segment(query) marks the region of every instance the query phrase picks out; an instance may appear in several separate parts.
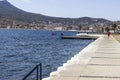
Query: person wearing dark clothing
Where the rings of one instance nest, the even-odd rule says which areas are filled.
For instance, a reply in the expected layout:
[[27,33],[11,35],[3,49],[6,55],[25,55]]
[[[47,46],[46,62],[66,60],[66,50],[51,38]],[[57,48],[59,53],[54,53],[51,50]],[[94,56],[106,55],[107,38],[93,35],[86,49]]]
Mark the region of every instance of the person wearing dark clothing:
[[108,34],[108,38],[109,38],[111,33],[110,32],[106,33]]

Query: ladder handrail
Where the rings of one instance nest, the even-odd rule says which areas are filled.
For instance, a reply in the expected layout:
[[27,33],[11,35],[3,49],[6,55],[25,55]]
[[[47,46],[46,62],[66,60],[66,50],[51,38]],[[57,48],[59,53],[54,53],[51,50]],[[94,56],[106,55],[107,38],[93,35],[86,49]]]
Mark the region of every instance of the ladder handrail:
[[[26,80],[28,77],[29,76],[36,70],[37,70],[36,73],[36,80],[42,80],[42,64],[41,63],[37,65],[22,79],[22,80]],[[39,72],[39,70],[40,70],[40,71]]]

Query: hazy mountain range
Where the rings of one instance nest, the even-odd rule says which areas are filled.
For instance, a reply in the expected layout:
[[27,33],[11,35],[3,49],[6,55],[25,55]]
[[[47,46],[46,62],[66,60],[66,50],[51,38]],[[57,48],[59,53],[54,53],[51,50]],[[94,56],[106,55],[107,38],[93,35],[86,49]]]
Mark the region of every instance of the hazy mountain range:
[[27,12],[17,8],[11,4],[6,0],[0,0],[0,18],[13,19],[19,21],[21,21],[29,23],[35,22],[36,23],[42,24],[57,23],[65,25],[88,25],[97,23],[101,23],[108,24],[112,22],[109,20],[108,20],[101,18],[92,18],[88,17],[74,18],[67,18],[53,17],[47,16],[40,14],[38,14]]

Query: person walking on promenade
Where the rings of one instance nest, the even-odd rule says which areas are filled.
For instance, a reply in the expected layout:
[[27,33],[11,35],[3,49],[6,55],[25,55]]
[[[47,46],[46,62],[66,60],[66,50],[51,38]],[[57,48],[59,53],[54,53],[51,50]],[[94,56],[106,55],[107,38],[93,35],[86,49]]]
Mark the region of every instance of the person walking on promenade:
[[108,36],[109,39],[111,33],[109,32],[107,32]]
[[111,33],[110,32],[109,28],[107,26],[106,29],[108,37],[109,38]]

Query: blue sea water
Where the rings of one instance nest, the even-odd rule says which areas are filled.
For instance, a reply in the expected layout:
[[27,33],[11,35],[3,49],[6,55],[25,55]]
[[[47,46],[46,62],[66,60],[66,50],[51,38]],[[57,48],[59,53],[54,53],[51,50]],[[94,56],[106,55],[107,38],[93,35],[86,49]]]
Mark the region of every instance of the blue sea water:
[[[42,74],[43,78],[48,77],[50,73],[51,72],[57,70],[57,68],[79,52],[90,43],[93,41],[91,40],[71,40],[63,39],[59,38],[62,36],[59,34],[63,33],[65,35],[74,35],[78,32],[68,31],[54,31],[55,35],[52,35],[53,31],[34,30],[13,30],[1,29],[0,32],[0,80],[22,80],[22,79],[33,67],[39,63],[42,63]],[[32,76],[33,78],[35,77],[33,76]]]

